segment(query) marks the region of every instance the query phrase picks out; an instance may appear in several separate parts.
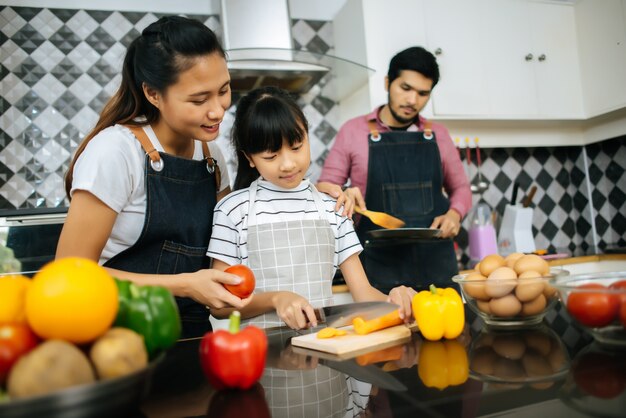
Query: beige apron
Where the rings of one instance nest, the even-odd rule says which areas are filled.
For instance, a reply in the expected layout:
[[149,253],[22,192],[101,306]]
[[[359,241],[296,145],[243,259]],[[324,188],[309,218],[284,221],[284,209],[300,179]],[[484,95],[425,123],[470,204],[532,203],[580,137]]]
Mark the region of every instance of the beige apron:
[[[254,271],[256,279],[255,293],[278,291],[289,291],[300,295],[308,300],[313,307],[331,306],[333,300],[332,291],[332,280],[334,268],[335,237],[324,209],[321,196],[314,186],[310,184],[310,189],[318,214],[318,219],[308,220],[283,221],[261,224],[256,223],[255,203],[258,184],[258,180],[252,183],[249,190],[248,233],[247,241],[248,249],[248,265]],[[263,328],[285,325],[275,312],[270,312],[241,322],[246,325],[251,324]]]

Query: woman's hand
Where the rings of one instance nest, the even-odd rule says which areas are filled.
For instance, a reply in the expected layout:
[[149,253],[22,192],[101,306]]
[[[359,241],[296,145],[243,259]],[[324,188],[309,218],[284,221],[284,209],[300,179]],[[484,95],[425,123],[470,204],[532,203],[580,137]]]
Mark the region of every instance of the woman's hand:
[[235,285],[240,283],[242,279],[239,276],[215,269],[206,269],[191,273],[185,273],[181,274],[187,281],[185,295],[213,309],[232,308],[240,309],[247,305],[253,296],[245,299],[241,299],[228,291],[222,284],[230,284]]
[[352,201],[352,207],[359,206],[361,209],[366,210],[366,206],[365,201],[361,192],[358,187],[351,187],[345,189],[344,193],[348,200]]
[[389,294],[387,301],[399,305],[399,316],[404,319],[404,322],[407,323],[411,321],[412,317],[412,306],[411,304],[413,297],[417,292],[413,289],[409,287],[404,286],[400,286],[392,289]]
[[286,325],[293,329],[301,329],[306,328],[310,323],[313,327],[317,326],[317,321],[314,310],[307,299],[295,293],[285,291],[283,292],[278,292],[272,299],[272,303],[275,308],[277,314],[281,320],[285,322]]
[[453,238],[459,233],[460,229],[460,214],[451,208],[446,214],[436,217],[430,227],[434,229],[440,229],[442,232],[439,238]]

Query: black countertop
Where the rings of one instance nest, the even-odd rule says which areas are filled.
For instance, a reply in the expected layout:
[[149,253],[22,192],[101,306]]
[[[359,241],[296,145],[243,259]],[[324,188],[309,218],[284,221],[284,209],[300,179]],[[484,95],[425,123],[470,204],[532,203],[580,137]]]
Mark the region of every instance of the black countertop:
[[427,350],[442,350],[443,342],[425,343],[418,332],[414,334],[412,340],[398,347],[386,349],[378,353],[346,360],[338,360],[313,351],[294,349],[289,343],[289,338],[298,334],[287,329],[268,334],[270,345],[265,373],[260,382],[250,391],[216,393],[207,382],[199,367],[198,339],[179,342],[156,370],[150,394],[132,416],[151,417],[215,416],[330,417],[360,416],[391,417],[471,417],[501,415],[524,416],[623,416],[626,409],[626,351],[611,351],[596,344],[590,336],[569,322],[568,315],[557,308],[539,327],[515,332],[498,332],[484,328],[481,320],[468,311],[466,332],[454,343],[464,348],[470,375],[462,384],[451,383],[443,389],[431,387],[447,375],[453,381],[454,366],[461,367],[456,359],[445,359],[445,350],[437,352],[443,357],[429,373],[427,364],[418,363]]

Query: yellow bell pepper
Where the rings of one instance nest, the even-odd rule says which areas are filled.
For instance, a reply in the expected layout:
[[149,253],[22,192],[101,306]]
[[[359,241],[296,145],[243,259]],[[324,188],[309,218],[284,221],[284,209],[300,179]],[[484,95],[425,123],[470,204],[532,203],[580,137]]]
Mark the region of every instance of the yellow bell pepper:
[[415,319],[419,329],[425,339],[432,341],[437,341],[444,337],[448,339],[453,339],[459,336],[463,330],[465,323],[465,315],[463,303],[460,296],[456,290],[452,288],[437,288],[432,284],[429,290],[421,291],[414,296],[412,300],[412,308]]
[[469,374],[469,364],[467,354],[464,346],[458,340],[445,340],[443,341],[424,341],[420,349],[418,364],[418,375],[425,386],[432,387],[442,390],[449,386],[454,386],[463,384],[468,378]]

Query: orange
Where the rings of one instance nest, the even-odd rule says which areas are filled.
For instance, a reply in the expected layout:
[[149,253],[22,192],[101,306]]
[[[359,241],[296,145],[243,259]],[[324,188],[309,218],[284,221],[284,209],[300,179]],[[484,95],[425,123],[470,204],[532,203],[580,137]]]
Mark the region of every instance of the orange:
[[95,262],[84,258],[72,257],[55,260],[47,264],[35,275],[26,295],[26,318],[33,331],[44,339],[61,339],[79,344],[93,341],[108,330],[115,319],[118,309],[118,291],[116,283],[106,270]]
[[19,323],[26,323],[24,308],[26,292],[31,282],[27,277],[20,275],[9,275],[0,277],[0,323],[6,322]]

